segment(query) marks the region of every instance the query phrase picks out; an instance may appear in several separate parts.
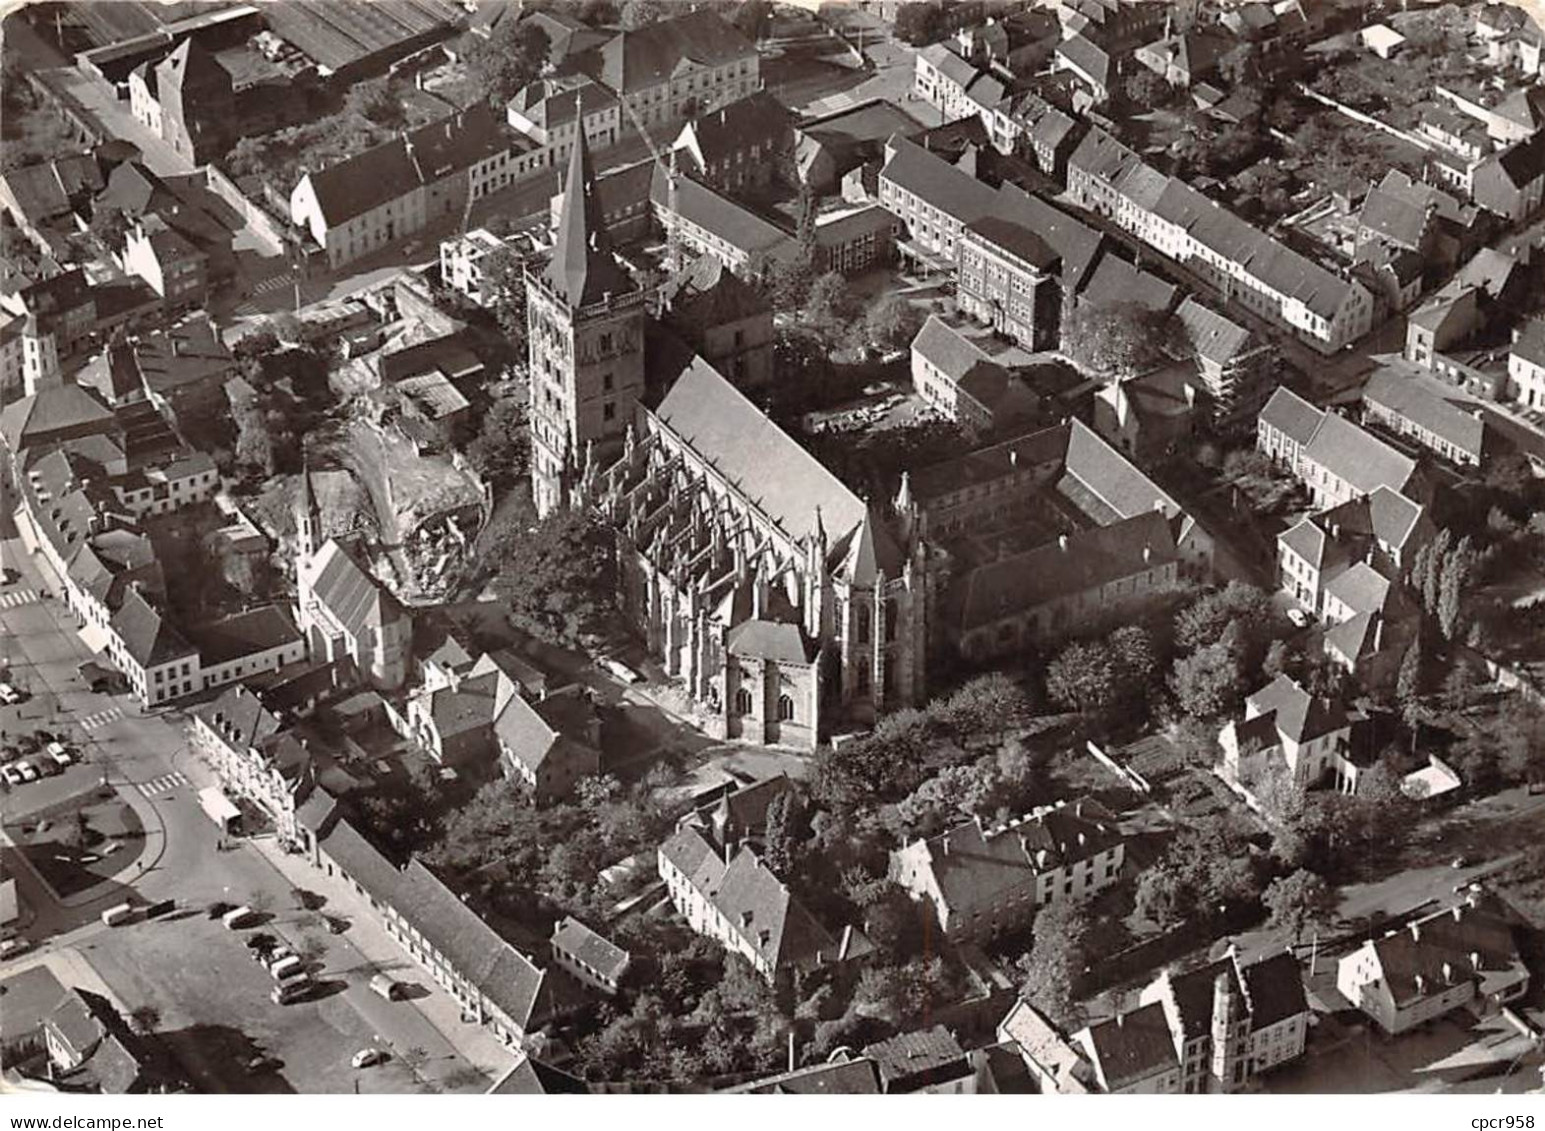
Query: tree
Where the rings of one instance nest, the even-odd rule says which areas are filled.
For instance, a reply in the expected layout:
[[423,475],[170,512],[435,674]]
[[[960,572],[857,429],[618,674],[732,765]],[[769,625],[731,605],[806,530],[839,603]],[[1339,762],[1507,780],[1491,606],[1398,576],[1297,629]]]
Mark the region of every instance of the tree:
[[143,1004],[134,1008],[129,1015],[131,1023],[136,1032],[143,1035],[148,1035],[154,1033],[161,1023],[161,1014],[158,1008],[149,1004]]
[[798,795],[792,790],[787,790],[774,799],[767,809],[762,859],[767,867],[777,876],[787,878],[795,868],[803,830],[803,805]]
[[507,488],[523,480],[527,474],[529,454],[529,438],[525,406],[514,398],[502,398],[493,402],[481,419],[478,433],[465,448],[466,458],[476,471],[499,487]]
[[1436,612],[1444,639],[1456,640],[1460,624],[1461,604],[1473,566],[1474,554],[1471,538],[1467,535],[1444,557],[1439,585]]
[[506,19],[498,23],[488,39],[477,39],[467,51],[467,64],[472,75],[490,103],[501,110],[522,89],[538,77],[547,59],[550,48],[549,37],[543,29],[531,21]]
[[1320,876],[1300,868],[1291,874],[1273,881],[1263,894],[1262,901],[1270,911],[1272,925],[1290,929],[1294,942],[1300,941],[1307,926],[1327,923],[1334,914],[1337,904],[1336,895]]
[[89,232],[104,245],[116,252],[122,252],[125,246],[126,236],[130,226],[127,218],[121,208],[113,205],[106,205],[94,209],[89,226]]
[[626,0],[620,11],[620,22],[623,30],[636,30],[659,21],[667,16],[667,10],[662,0]]
[[1165,345],[1176,337],[1172,322],[1167,314],[1153,311],[1137,303],[1123,302],[1105,305],[1088,304],[1078,307],[1066,321],[1063,333],[1064,350],[1072,360],[1101,378],[1114,382],[1145,373],[1166,359]]
[[1146,67],[1137,68],[1124,80],[1123,89],[1127,99],[1137,107],[1150,108],[1162,106],[1173,100],[1174,90],[1157,74]]
[[1545,750],[1545,711],[1514,696],[1502,712],[1496,725],[1496,769],[1505,780],[1515,782],[1537,778],[1537,761]]
[[1116,699],[1118,673],[1109,648],[1103,644],[1075,642],[1062,650],[1046,668],[1047,693],[1054,701],[1068,709],[1092,716],[1102,714]]
[[390,129],[397,129],[406,123],[403,101],[393,93],[388,80],[384,78],[355,84],[350,87],[344,102],[349,110],[371,122]]
[[490,547],[487,556],[501,567],[493,583],[496,595],[508,602],[511,622],[549,643],[575,643],[583,633],[597,626],[613,607],[613,549],[609,533],[593,518],[579,509],[562,508],[540,521],[532,531],[507,536],[502,545]]
[[1175,622],[1175,643],[1183,650],[1192,651],[1218,641],[1230,627],[1237,627],[1247,654],[1241,658],[1246,667],[1251,667],[1264,648],[1276,615],[1269,595],[1262,590],[1239,581],[1231,581],[1222,589],[1206,593],[1177,614]]
[[1407,726],[1413,730],[1413,745],[1415,738],[1414,732],[1420,721],[1420,701],[1422,674],[1422,642],[1419,632],[1407,648],[1398,670],[1396,686],[1396,698]]
[[1180,870],[1164,860],[1144,871],[1139,881],[1135,895],[1135,909],[1138,915],[1157,924],[1161,930],[1167,930],[1189,915],[1193,909],[1194,895]]
[[1231,709],[1238,696],[1243,676],[1240,659],[1233,644],[1225,639],[1198,649],[1190,655],[1176,661],[1171,678],[1171,687],[1182,709],[1194,718],[1212,719]]
[[915,338],[925,319],[923,313],[903,296],[889,293],[868,309],[864,321],[864,333],[869,343],[891,349],[905,348]]
[[1268,679],[1274,679],[1287,670],[1294,657],[1289,646],[1284,640],[1274,640],[1268,647],[1266,654],[1262,662],[1262,675]]
[[483,283],[483,291],[489,300],[488,305],[501,329],[509,340],[512,351],[519,355],[523,353],[526,339],[526,295],[524,262],[508,245],[494,249],[479,262]]
[[834,337],[849,322],[851,299],[848,281],[840,272],[831,271],[817,277],[812,284],[803,311],[806,325],[829,338]]
[[1088,959],[1087,948],[1090,926],[1087,902],[1065,897],[1054,901],[1038,910],[1032,929],[1033,942],[1030,951],[1020,959],[1019,965],[1025,975],[1020,994],[1050,1020],[1067,1031],[1075,1027],[1077,989],[1085,973]]
[[1418,559],[1421,569],[1420,576],[1413,576],[1413,586],[1421,591],[1423,608],[1430,613],[1436,614],[1438,606],[1441,578],[1452,540],[1451,532],[1446,527],[1439,530],[1432,542],[1428,545],[1425,560]]
[[1158,661],[1149,631],[1138,625],[1127,625],[1113,631],[1108,638],[1108,648],[1117,676],[1117,694],[1122,700],[1139,701],[1146,696],[1147,688],[1158,670]]

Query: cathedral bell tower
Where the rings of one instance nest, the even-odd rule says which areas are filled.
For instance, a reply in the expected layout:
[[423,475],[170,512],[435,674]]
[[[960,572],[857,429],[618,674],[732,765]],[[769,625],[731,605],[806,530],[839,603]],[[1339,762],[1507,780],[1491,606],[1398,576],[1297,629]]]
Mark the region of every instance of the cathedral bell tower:
[[572,502],[570,496],[580,477],[580,459],[592,460],[596,469],[607,467],[620,452],[636,406],[644,392],[644,294],[615,259],[607,236],[587,146],[581,129],[572,150],[552,258],[540,273],[528,271],[526,277],[528,321],[532,492],[538,512],[543,517]]

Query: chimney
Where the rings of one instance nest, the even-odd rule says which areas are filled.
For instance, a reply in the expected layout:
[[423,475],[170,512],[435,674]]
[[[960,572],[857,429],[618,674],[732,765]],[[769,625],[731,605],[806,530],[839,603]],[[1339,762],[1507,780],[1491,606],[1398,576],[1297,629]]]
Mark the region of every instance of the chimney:
[[1150,545],[1145,545],[1143,552],[1143,560],[1146,565],[1151,562],[1152,553]]
[[1415,922],[1410,923],[1410,930],[1412,935],[1413,941],[1419,942],[1421,937],[1420,923]]
[[1443,980],[1447,983],[1453,983],[1453,970],[1450,963],[1444,962],[1442,965],[1442,970]]
[[1009,461],[1011,467],[1017,468],[1018,462],[1018,451],[1011,449],[1009,453]]
[[1473,970],[1480,971],[1480,956],[1478,952],[1473,951],[1469,953],[1469,959]]
[[1069,548],[1069,540],[1066,532],[1058,535],[1058,543],[1060,550],[1066,552]]
[[1425,979],[1421,974],[1415,974],[1414,979],[1415,987],[1418,994],[1425,994],[1426,990]]

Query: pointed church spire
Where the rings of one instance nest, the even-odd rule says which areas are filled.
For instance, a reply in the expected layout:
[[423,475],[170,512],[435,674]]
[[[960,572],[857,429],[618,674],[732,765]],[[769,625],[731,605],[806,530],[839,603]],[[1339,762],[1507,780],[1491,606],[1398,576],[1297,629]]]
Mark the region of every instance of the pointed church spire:
[[609,293],[619,296],[634,289],[632,281],[616,262],[607,236],[582,124],[577,132],[568,170],[561,215],[558,222],[553,254],[544,276],[547,283],[571,306],[581,306],[600,301]]

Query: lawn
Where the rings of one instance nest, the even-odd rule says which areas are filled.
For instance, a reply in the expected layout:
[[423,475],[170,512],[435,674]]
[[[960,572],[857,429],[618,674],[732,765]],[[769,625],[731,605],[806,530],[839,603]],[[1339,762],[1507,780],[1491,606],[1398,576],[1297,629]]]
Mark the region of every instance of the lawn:
[[91,794],[37,822],[7,827],[7,833],[28,861],[60,897],[71,897],[108,879],[134,859],[145,836],[142,824],[132,808],[111,794],[106,798]]

